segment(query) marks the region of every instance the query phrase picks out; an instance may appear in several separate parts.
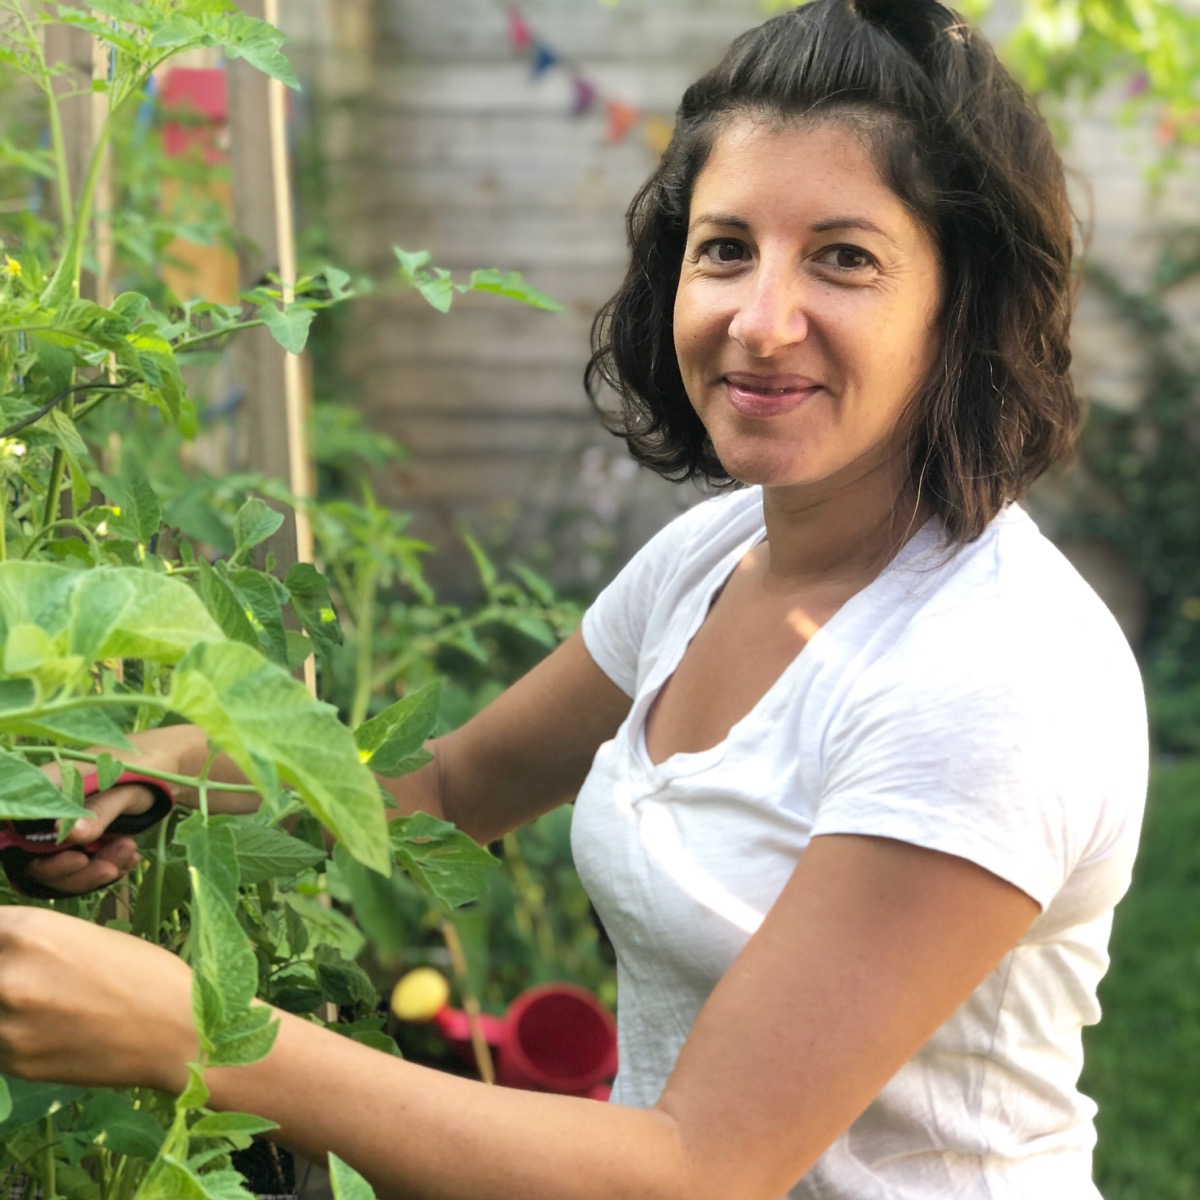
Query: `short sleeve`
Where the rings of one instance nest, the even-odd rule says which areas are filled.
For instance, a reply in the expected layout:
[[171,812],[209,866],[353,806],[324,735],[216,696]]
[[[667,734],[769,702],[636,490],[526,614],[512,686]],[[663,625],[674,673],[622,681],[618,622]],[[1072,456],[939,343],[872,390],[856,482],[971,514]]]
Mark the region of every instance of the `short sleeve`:
[[1018,887],[1045,909],[1077,866],[1117,845],[1127,827],[1136,827],[1145,785],[1145,715],[1140,683],[1128,649],[1067,631],[1003,625],[988,620],[970,627],[950,616],[925,622],[897,653],[858,680],[826,738],[822,791],[812,835],[856,833],[891,838],[966,858]]
[[636,693],[643,648],[648,638],[664,627],[678,598],[684,596],[726,553],[734,552],[746,538],[755,536],[761,522],[761,495],[757,489],[748,489],[702,502],[680,515],[645,544],[584,614],[582,632],[585,646],[596,663],[621,690],[631,697]]

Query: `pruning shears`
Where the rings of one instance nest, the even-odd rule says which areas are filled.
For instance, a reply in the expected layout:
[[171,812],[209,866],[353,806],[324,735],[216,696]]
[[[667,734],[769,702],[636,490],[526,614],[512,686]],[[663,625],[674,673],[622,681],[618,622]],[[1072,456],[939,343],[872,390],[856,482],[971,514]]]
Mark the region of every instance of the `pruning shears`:
[[[143,813],[119,815],[100,838],[84,845],[65,845],[60,842],[56,819],[8,820],[0,823],[0,862],[12,886],[24,895],[40,899],[68,898],[80,893],[67,893],[47,886],[29,877],[29,867],[36,859],[68,849],[83,852],[90,857],[117,838],[136,835],[158,823],[171,809],[174,803],[170,792],[162,782],[132,771],[125,771],[109,787],[137,784],[147,787],[153,795],[152,805]],[[83,777],[83,793],[85,798],[100,792],[99,777],[94,773]]]

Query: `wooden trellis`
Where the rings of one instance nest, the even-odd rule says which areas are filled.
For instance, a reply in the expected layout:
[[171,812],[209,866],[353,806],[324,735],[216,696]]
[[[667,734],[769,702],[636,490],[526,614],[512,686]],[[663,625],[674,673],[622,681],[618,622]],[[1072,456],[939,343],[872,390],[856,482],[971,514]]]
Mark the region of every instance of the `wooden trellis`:
[[[238,60],[226,65],[233,224],[239,238],[238,287],[248,291],[269,274],[281,279],[285,300],[290,300],[296,272],[286,129],[286,87]],[[305,499],[313,494],[311,461],[307,438],[307,386],[300,358],[285,351],[263,327],[239,335],[233,347],[233,373],[245,396],[241,409],[245,467],[284,482],[295,496]],[[71,180],[77,189],[82,180],[107,98],[89,91],[88,84],[107,70],[107,49],[83,32],[58,25],[47,29],[47,57],[71,68],[62,78],[62,90],[77,93],[62,105]],[[283,527],[265,544],[282,572],[298,561],[313,560],[312,528],[304,511],[287,511]],[[103,178],[94,213],[98,268],[95,276],[83,282],[88,296],[102,303],[111,298],[111,240],[105,229],[112,203]],[[278,0],[242,0],[240,7],[248,15],[278,23]],[[305,673],[313,685],[311,659]]]

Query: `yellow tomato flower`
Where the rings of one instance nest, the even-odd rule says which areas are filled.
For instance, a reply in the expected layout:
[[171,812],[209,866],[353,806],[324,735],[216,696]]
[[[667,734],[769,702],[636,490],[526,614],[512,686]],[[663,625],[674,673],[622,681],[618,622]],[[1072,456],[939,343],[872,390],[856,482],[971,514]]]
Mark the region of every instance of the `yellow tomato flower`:
[[19,277],[22,273],[22,268],[20,262],[8,256],[5,256],[4,271],[10,277]]

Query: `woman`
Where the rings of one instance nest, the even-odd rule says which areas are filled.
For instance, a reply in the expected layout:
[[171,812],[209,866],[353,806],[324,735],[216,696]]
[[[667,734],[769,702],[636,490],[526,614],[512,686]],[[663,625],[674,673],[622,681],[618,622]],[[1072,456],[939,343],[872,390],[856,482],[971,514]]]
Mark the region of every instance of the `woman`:
[[[1093,1022],[1112,909],[1129,884],[1145,786],[1145,716],[1130,651],[1102,605],[1013,502],[1031,480],[1071,450],[1079,415],[1067,373],[1072,225],[1059,162],[1042,122],[979,37],[934,0],[819,0],[747,34],[684,97],[673,145],[629,213],[634,264],[600,325],[591,374],[624,397],[618,425],[639,458],[666,475],[748,485],[696,507],[654,538],[588,612],[582,630],[466,727],[434,743],[434,763],[392,785],[399,810],[433,811],[486,841],[577,795],[573,834],[579,870],[618,949],[622,1045],[613,1105],[492,1089],[384,1058],[285,1014],[276,1048],[260,1065],[208,1073],[216,1105],[264,1114],[307,1156],[338,1152],[392,1196],[819,1198],[1091,1198],[1092,1104],[1076,1092],[1082,1026]],[[0,925],[0,1066],[32,1077],[181,1089],[194,1048],[187,967],[156,947],[53,914],[18,910]],[[43,883],[74,891],[124,870],[128,846],[99,863],[68,852],[41,866]],[[142,740],[143,763],[188,773],[204,761],[203,737],[171,729]],[[138,788],[99,797],[96,828],[147,801]]]

